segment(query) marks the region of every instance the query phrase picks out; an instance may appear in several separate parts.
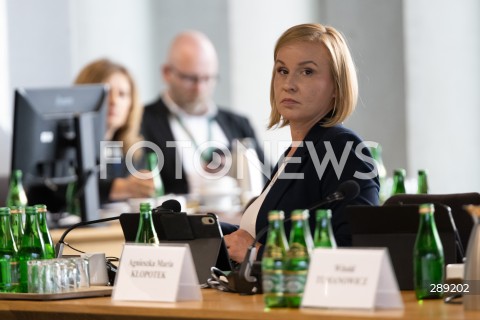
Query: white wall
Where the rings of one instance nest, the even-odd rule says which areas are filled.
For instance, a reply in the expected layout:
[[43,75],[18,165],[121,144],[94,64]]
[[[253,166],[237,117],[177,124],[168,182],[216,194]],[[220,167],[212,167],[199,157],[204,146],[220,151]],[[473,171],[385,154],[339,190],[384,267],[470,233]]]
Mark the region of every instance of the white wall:
[[383,150],[383,159],[389,175],[392,175],[394,168],[408,167],[406,142],[405,91],[402,8],[402,0],[385,1],[381,0],[325,0],[323,7],[323,23],[334,26],[344,34],[349,46],[356,65],[359,84],[359,101],[355,112],[351,118],[346,121],[346,125],[354,130],[364,139],[381,143]]
[[35,87],[42,86],[52,86],[63,85],[70,80],[71,74],[70,67],[72,61],[70,43],[71,32],[69,26],[70,17],[69,12],[69,2],[58,0],[44,0],[40,1],[30,0],[19,0],[15,1],[7,0],[9,41],[8,45],[10,72],[10,84],[13,88],[25,86]]
[[150,92],[157,88],[152,88],[153,84],[154,72],[151,68],[153,47],[151,21],[152,17],[150,9],[151,0],[104,0],[100,1],[92,0],[70,0],[70,21],[69,26],[71,30],[70,42],[72,62],[70,70],[71,77],[70,81],[72,82],[80,70],[88,63],[101,57],[106,57],[124,64],[132,73],[142,92]]
[[[0,154],[5,155],[0,158],[0,175],[8,175],[10,162],[9,152],[7,150],[11,149],[10,135],[11,129],[11,101],[9,93],[10,90],[9,83],[8,50],[2,49],[0,51],[0,76]],[[0,48],[7,48],[8,41],[7,36],[7,12],[6,1],[0,0]]]
[[433,2],[425,0],[406,0],[404,13],[406,34],[407,108],[408,135],[407,140],[410,170],[426,168],[430,171],[430,178],[433,191],[443,192],[480,191],[480,128],[479,124],[480,114],[480,4],[479,0],[469,0],[451,1],[443,0],[435,1],[435,10],[431,10]]

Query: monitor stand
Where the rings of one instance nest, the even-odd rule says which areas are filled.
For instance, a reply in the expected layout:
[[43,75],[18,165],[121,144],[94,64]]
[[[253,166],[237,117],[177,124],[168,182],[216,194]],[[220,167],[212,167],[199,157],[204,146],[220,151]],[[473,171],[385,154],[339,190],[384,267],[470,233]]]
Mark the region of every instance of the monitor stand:
[[98,181],[96,152],[95,151],[95,140],[94,113],[84,113],[82,114],[76,115],[74,121],[75,125],[77,149],[77,175],[79,188],[83,188],[80,198],[81,206],[81,217],[82,221],[86,221],[95,220],[100,218],[99,210],[100,206]]

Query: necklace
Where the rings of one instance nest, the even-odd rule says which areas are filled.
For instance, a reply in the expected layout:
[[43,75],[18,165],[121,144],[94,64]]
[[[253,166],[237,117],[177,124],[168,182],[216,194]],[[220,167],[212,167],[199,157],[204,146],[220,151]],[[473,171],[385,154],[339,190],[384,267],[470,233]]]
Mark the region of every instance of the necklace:
[[[174,116],[177,121],[182,129],[187,135],[191,141],[194,145],[195,149],[199,149],[199,145],[191,131],[189,130],[181,118],[176,114],[174,114]],[[214,148],[210,147],[208,147],[201,153],[201,157],[204,162],[208,163],[212,161],[212,156]],[[207,140],[209,143],[212,139],[212,122],[215,120],[211,117],[208,117],[207,126]]]

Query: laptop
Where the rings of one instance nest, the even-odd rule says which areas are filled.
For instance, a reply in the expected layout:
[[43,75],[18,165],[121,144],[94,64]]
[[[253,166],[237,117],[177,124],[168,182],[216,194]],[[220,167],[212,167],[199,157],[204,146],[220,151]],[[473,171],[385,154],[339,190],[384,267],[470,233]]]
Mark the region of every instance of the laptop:
[[[230,271],[232,267],[224,241],[223,236],[217,216],[213,213],[199,214],[188,214],[181,212],[174,213],[156,213],[152,214],[154,226],[161,243],[177,243],[188,244],[190,247],[195,266],[198,279],[200,284],[204,284],[211,275],[210,269],[215,266],[221,270]],[[134,242],[139,224],[139,213],[124,213],[120,215],[120,221],[126,242]]]
[[[418,205],[390,205],[388,206],[347,206],[346,209],[347,218],[350,224],[352,236],[352,245],[355,247],[384,247],[388,248],[400,290],[414,290],[413,275],[413,254],[414,246],[419,224],[419,220]],[[445,264],[456,263],[457,259],[456,240],[454,229],[454,224],[449,207],[441,204],[435,204],[435,211],[434,215],[437,228],[444,250]]]

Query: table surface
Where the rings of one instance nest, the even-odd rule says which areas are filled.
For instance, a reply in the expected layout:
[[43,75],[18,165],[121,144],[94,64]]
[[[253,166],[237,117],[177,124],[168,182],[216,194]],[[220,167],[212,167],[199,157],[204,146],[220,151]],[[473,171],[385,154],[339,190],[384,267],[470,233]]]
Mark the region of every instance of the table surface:
[[446,304],[441,300],[426,300],[420,303],[416,300],[413,292],[401,292],[405,306],[405,310],[340,310],[318,309],[265,309],[262,295],[242,296],[232,293],[219,292],[213,289],[202,289],[203,300],[171,303],[114,301],[109,297],[88,298],[67,300],[45,301],[0,300],[0,319],[4,320],[11,319],[54,320],[71,319],[179,319],[273,319],[277,320],[318,319],[448,319],[480,319],[480,311],[464,311],[462,305]]

